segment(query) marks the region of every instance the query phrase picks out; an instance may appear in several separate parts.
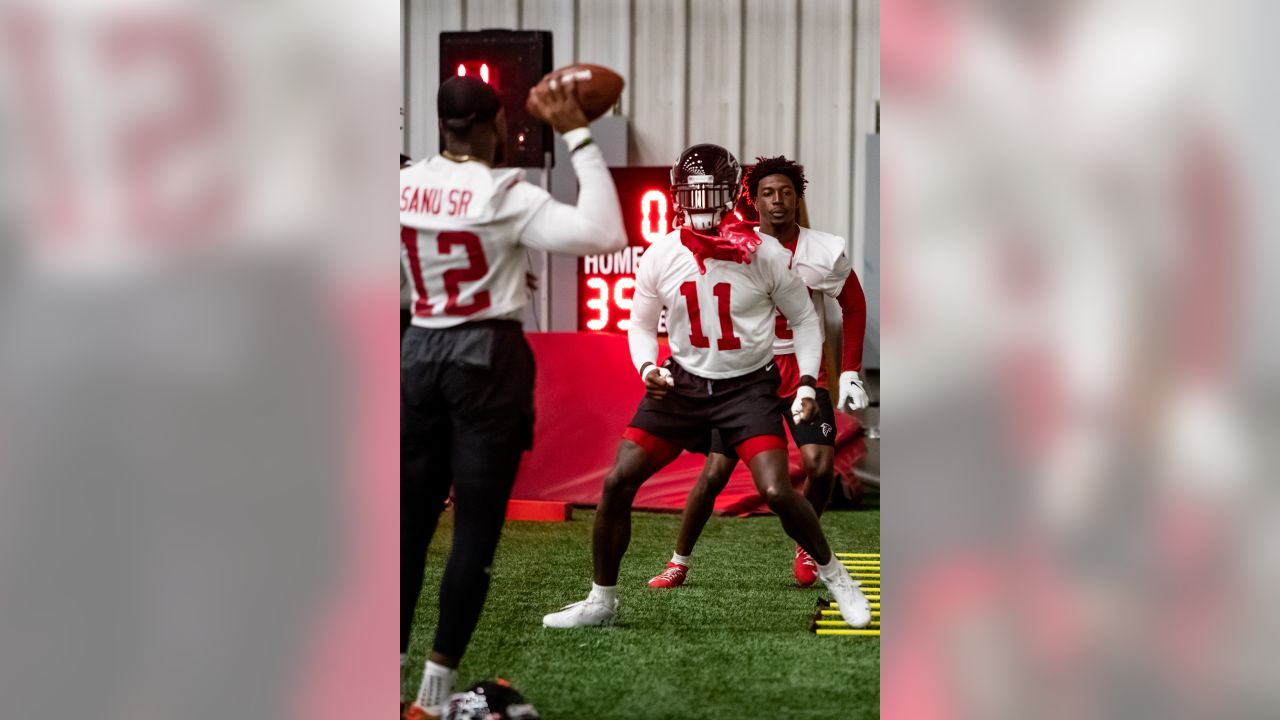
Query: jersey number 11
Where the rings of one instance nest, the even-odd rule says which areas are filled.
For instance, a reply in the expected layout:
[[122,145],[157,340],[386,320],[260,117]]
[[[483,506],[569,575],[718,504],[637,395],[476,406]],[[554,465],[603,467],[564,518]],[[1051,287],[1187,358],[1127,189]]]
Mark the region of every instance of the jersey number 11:
[[[722,351],[737,350],[741,348],[741,340],[734,334],[732,320],[730,313],[730,299],[731,287],[729,283],[721,282],[714,285],[713,292],[717,300],[717,313],[720,325],[721,336],[717,341],[717,348]],[[680,291],[686,300],[691,330],[691,344],[697,348],[710,348],[709,338],[703,333],[696,281],[688,281],[681,285]]]

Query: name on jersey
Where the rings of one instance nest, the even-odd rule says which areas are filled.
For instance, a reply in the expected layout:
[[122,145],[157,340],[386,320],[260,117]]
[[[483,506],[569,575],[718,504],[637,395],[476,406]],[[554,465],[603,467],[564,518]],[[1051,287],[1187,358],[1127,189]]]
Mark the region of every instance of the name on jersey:
[[448,211],[442,214],[450,216],[465,215],[473,194],[470,190],[450,189],[446,191],[440,188],[424,187],[405,187],[402,191],[400,209],[401,213],[428,213],[441,216],[442,206]]
[[641,246],[630,246],[613,254],[588,256],[584,257],[583,264],[583,273],[588,275],[595,274],[633,274],[637,268],[645,248]]

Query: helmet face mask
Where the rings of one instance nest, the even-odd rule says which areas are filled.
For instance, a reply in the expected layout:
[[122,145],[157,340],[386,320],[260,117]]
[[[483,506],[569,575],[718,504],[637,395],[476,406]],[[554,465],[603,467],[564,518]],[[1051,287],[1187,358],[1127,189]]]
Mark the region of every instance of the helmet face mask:
[[672,196],[679,218],[696,230],[703,231],[715,230],[725,214],[733,209],[741,192],[741,169],[735,157],[722,147],[709,144],[693,145],[685,150],[671,170]]

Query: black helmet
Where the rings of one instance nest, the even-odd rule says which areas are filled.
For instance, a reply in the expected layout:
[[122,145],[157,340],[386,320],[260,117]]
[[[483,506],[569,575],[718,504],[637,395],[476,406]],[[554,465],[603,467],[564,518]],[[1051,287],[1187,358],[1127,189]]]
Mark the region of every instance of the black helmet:
[[525,702],[521,694],[503,681],[495,682],[486,681],[476,684],[466,691],[452,695],[442,716],[442,720],[539,720],[539,715],[532,705]]
[[711,144],[698,144],[684,150],[671,170],[672,195],[677,213],[695,229],[704,231],[716,228],[725,213],[732,210],[741,191],[741,168],[735,157],[725,148]]

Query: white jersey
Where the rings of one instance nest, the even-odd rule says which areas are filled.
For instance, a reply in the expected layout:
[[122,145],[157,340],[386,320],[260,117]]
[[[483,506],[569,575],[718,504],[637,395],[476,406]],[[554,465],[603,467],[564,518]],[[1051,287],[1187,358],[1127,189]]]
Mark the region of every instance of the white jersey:
[[766,236],[748,264],[716,259],[705,259],[706,274],[701,273],[693,253],[681,242],[678,228],[652,244],[642,257],[633,298],[632,329],[633,359],[641,363],[648,353],[648,337],[659,307],[666,306],[668,339],[673,358],[686,370],[704,378],[719,379],[741,376],[765,366],[773,356],[774,318],[775,307],[780,308],[800,332],[813,333],[817,340],[808,374],[816,375],[821,342],[821,330],[809,296],[799,276],[789,269],[790,253],[771,237]]
[[[577,207],[555,202],[546,191],[523,180],[519,169],[493,169],[477,161],[457,162],[439,156],[400,170],[400,211],[402,267],[412,289],[413,325],[428,328],[445,328],[472,321],[495,319],[522,320],[526,301],[527,248],[573,254],[597,254],[617,251],[627,244],[616,191],[598,147],[590,145],[572,154],[573,164],[581,184]],[[589,136],[585,128],[565,134],[571,146]]]
[[[852,265],[847,256],[845,240],[839,236],[807,228],[799,227],[799,234],[791,261],[791,267],[810,290],[834,298],[839,296],[852,269]],[[776,356],[794,353],[794,340],[785,318],[779,313],[776,327],[777,331],[772,350]]]

